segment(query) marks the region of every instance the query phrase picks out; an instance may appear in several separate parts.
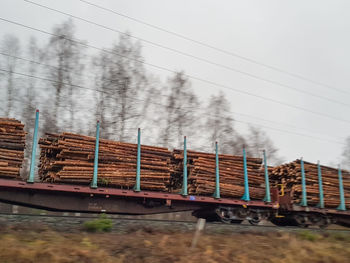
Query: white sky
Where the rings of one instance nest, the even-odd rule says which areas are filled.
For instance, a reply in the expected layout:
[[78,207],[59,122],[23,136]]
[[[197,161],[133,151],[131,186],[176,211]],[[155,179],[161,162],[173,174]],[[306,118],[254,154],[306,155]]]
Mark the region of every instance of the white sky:
[[[121,31],[129,31],[135,36],[173,48],[221,64],[302,90],[335,100],[348,105],[341,105],[259,80],[143,43],[143,53],[146,62],[175,70],[184,70],[188,74],[230,87],[335,117],[328,118],[263,100],[227,89],[223,89],[231,103],[231,111],[287,124],[291,126],[263,121],[236,114],[232,114],[236,120],[253,123],[292,132],[306,134],[320,139],[315,139],[264,128],[280,151],[280,155],[288,162],[302,156],[309,161],[321,160],[323,164],[339,163],[345,136],[350,136],[350,89],[347,85],[350,81],[350,34],[350,1],[311,0],[307,1],[296,0],[282,1],[275,0],[225,1],[182,0],[174,1],[155,0],[141,1],[127,0],[121,1],[107,0],[101,1],[93,0],[89,1],[202,42],[314,80],[346,92],[341,92],[295,78],[201,46],[96,8],[76,0],[32,0],[34,1]],[[20,0],[1,0],[0,17],[48,31],[55,25],[65,20],[66,16],[38,7]],[[89,44],[100,47],[107,47],[118,38],[118,34],[74,19],[79,38],[87,40]],[[29,35],[35,35],[41,41],[45,42],[48,36],[0,21],[0,35],[11,32],[27,42]],[[218,91],[218,87],[193,80],[192,84],[197,94],[203,99]],[[170,74],[147,66],[152,73],[164,79]],[[246,124],[236,122],[236,128],[243,133],[246,129]],[[347,120],[342,122],[333,118]]]

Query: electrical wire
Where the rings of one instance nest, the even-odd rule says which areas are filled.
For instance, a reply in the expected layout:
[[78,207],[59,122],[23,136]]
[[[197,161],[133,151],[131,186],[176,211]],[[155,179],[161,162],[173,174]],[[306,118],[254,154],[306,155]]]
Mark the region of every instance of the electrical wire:
[[272,80],[244,71],[231,67],[218,63],[211,61],[207,59],[190,54],[176,49],[147,40],[121,31],[83,18],[64,12],[54,8],[50,7],[32,1],[26,0],[22,0],[28,3],[54,12],[59,13],[64,15],[99,27],[114,32],[133,38],[145,43],[168,50],[175,53],[198,60],[202,62],[222,68],[234,72],[268,83],[282,87],[304,94],[337,104],[348,107],[350,108],[350,104],[346,103],[327,97],[307,91],[288,85]]
[[[45,81],[56,83],[60,83],[64,85],[68,85],[76,88],[98,92],[113,96],[114,94],[104,91],[90,88],[79,85],[72,84],[68,83],[64,83],[54,80],[47,78],[36,76],[29,74],[11,71],[3,69],[0,68],[0,71],[14,74],[26,77],[28,77]],[[288,130],[285,130],[263,125],[258,124],[257,126],[263,127],[269,129],[285,133],[301,136],[310,138],[322,141],[325,141],[338,144],[345,145],[344,143],[317,137],[305,134],[296,132],[292,132]],[[156,103],[151,101],[150,103],[159,106],[170,108],[172,108],[167,105],[165,105],[160,103]],[[235,118],[235,121],[249,125],[256,125],[256,124],[244,121],[236,120]],[[135,100],[144,102],[145,100],[141,99],[133,98],[131,98]],[[216,117],[220,117],[221,116],[208,114],[210,116]]]
[[292,77],[300,79],[326,88],[340,92],[350,94],[350,92],[332,86],[318,81],[313,80],[304,76],[282,69],[278,67],[269,65],[265,63],[257,61],[257,60],[240,55],[231,51],[226,50],[212,45],[189,37],[184,35],[164,28],[127,15],[123,14],[122,13],[85,0],[77,0],[86,4],[105,11],[112,13],[116,15],[133,21],[147,26],[154,29],[164,32],[185,40],[199,45],[233,57],[235,57],[249,62],[275,71],[288,75]]
[[[262,121],[273,123],[280,125],[298,129],[300,128],[294,125],[287,123],[278,122],[258,117],[244,113],[242,113],[234,111],[226,112],[231,114],[231,113],[239,115],[244,116]],[[0,52],[0,55],[9,57],[31,63],[39,65],[56,69],[58,69],[58,67],[54,66],[44,63],[36,61],[21,57],[12,55],[6,53]],[[321,133],[318,132],[305,129],[301,129],[302,130],[309,132],[315,133],[319,133],[321,135],[325,135],[330,137],[334,137],[327,134]],[[85,74],[77,73],[76,72],[73,74],[77,74],[82,77],[86,77],[86,75]],[[105,80],[112,82],[116,80],[110,79],[106,78]],[[62,69],[60,69],[66,72],[71,72],[70,70]],[[167,95],[158,94],[158,96],[168,97],[167,96]],[[195,109],[192,107],[183,107],[186,109]],[[95,76],[89,74],[89,76],[87,77],[95,78]],[[144,90],[145,92],[149,92],[154,90]],[[338,138],[345,141],[345,138],[339,138],[341,137]],[[215,117],[217,117],[216,114]]]
[[[225,89],[257,98],[287,107],[296,109],[316,115],[328,118],[329,119],[340,121],[346,123],[350,123],[350,121],[345,119],[340,118],[305,108],[288,103],[277,100],[272,98],[266,97],[249,92],[240,90],[235,88],[218,83],[195,76],[184,73],[187,78],[194,80],[211,85],[217,87]],[[61,38],[80,45],[107,53],[112,54],[146,65],[150,66],[157,69],[175,74],[178,73],[177,71],[161,66],[146,62],[142,60],[131,58],[127,56],[119,54],[119,53],[101,48],[75,40],[67,38],[61,35],[54,34],[46,31],[22,24],[22,23],[17,22],[6,19],[0,17],[0,20],[9,23],[49,35]]]

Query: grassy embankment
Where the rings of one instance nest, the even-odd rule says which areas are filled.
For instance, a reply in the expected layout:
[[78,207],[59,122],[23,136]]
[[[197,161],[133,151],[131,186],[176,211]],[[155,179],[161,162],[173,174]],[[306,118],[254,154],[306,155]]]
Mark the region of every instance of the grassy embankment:
[[147,262],[153,263],[162,262],[182,262],[186,263],[197,262],[203,263],[208,262],[218,262],[222,263],[229,262],[265,262],[290,263],[305,262],[309,263],[330,262],[350,262],[350,234],[316,234],[306,231],[302,231],[298,233],[277,232],[261,233],[203,234],[200,239],[197,248],[190,250],[190,245],[194,233],[154,232],[150,229],[136,230],[131,230],[127,233],[61,233],[46,229],[7,229],[0,230],[0,263],[69,263],[73,262],[86,263],[111,263],[126,262],[130,263]]

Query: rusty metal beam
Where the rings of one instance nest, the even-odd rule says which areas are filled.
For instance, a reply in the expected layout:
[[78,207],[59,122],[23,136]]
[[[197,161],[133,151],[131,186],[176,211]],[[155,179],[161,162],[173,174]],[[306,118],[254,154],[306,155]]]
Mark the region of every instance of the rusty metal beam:
[[[5,202],[54,210],[67,211],[98,212],[105,211],[111,213],[140,214],[165,213],[167,212],[188,211],[208,206],[227,205],[262,207],[273,209],[278,207],[277,203],[265,203],[261,201],[253,201],[247,202],[237,199],[216,199],[212,197],[202,196],[183,196],[180,194],[174,194],[162,192],[158,192],[146,191],[136,192],[132,190],[126,190],[111,188],[102,188],[93,189],[88,186],[74,185],[64,185],[44,183],[38,183],[30,184],[20,181],[0,179],[0,199]],[[166,204],[171,202],[170,208]]]

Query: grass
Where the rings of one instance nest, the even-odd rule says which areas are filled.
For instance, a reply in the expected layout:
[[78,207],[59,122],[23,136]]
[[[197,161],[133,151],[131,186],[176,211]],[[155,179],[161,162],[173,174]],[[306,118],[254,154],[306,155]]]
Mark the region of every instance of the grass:
[[298,237],[301,239],[311,241],[313,242],[318,240],[322,237],[319,234],[312,232],[308,230],[303,230],[298,233]]
[[89,232],[109,232],[112,230],[113,224],[113,220],[107,218],[106,215],[102,214],[100,217],[100,218],[84,222],[83,227],[83,229]]
[[231,233],[210,235],[206,234],[202,235],[196,248],[190,249],[193,233],[175,233],[137,230],[130,231],[126,234],[110,233],[89,233],[85,232],[79,233],[63,233],[55,232],[49,229],[4,229],[0,230],[0,263],[7,263],[76,263],[89,263],[100,262],[109,263],[128,262],[139,263],[143,262],[148,263],[174,262],[179,263],[213,263],[217,262],[224,263],[250,263],[257,262],[288,263],[309,262],[307,263],[332,262],[337,263],[349,262],[350,256],[350,235],[342,233],[330,234],[317,234],[307,231],[295,233],[280,232],[258,233]]

